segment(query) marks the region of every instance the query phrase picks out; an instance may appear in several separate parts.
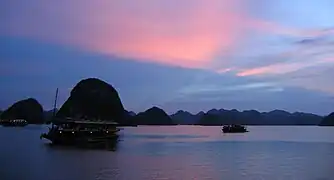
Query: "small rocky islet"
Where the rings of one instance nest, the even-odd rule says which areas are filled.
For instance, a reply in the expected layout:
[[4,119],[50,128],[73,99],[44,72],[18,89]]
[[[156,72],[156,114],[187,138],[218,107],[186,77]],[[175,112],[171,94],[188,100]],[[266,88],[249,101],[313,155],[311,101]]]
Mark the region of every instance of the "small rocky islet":
[[137,114],[131,111],[127,111],[122,104],[119,94],[113,86],[97,78],[89,78],[79,81],[72,90],[69,97],[58,111],[58,109],[48,111],[44,111],[40,103],[35,98],[30,98],[19,101],[15,103],[6,110],[2,112],[0,111],[1,119],[23,119],[27,120],[29,124],[43,124],[52,118],[55,111],[57,117],[63,118],[66,117],[79,118],[93,120],[106,120],[115,121],[122,125],[173,125],[182,124],[218,126],[232,124],[257,125],[311,125],[334,126],[334,112],[329,115],[324,117],[308,113],[297,112],[291,113],[280,110],[276,110],[268,112],[259,112],[255,110],[241,111],[236,110],[214,109],[204,112],[200,112],[196,114],[192,114],[186,111],[181,110],[169,116],[163,109],[157,107],[153,107],[143,112]]
[[26,120],[29,124],[41,124],[45,122],[43,107],[41,105],[37,100],[32,98],[28,98],[28,99],[21,100],[15,103],[8,108],[8,109],[1,113],[1,119],[5,120],[12,119],[22,119]]

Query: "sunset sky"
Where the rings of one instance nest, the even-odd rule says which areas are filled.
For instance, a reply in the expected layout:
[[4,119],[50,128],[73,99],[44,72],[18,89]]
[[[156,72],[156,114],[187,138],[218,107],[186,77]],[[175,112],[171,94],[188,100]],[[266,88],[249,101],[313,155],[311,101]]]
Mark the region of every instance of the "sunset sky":
[[60,89],[59,106],[67,99],[73,86],[83,78],[97,77],[111,84],[118,90],[125,108],[137,112],[157,105],[170,113],[181,109],[193,112],[204,111],[215,108],[268,111],[280,108],[291,112],[302,111],[325,115],[334,110],[334,1],[330,0],[147,0],[61,0],[54,1],[36,0],[2,0],[0,4],[0,109],[4,109],[16,101],[29,97],[34,97],[47,109],[52,108],[56,88]]

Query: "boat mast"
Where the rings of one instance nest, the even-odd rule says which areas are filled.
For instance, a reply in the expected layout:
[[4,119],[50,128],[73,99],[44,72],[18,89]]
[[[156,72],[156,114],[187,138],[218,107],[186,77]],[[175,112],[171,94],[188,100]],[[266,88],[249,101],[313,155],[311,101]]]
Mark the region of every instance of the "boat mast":
[[54,103],[53,114],[53,118],[55,118],[56,112],[57,101],[58,95],[58,87],[56,90],[56,94]]

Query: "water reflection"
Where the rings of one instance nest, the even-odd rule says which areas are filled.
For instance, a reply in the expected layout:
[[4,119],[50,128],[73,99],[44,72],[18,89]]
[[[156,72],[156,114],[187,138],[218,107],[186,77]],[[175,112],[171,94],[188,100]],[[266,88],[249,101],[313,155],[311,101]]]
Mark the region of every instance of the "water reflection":
[[44,127],[30,126],[23,128],[0,128],[0,141],[2,145],[0,149],[0,179],[20,180],[24,179],[29,180],[70,180],[74,179],[87,180],[97,179],[102,180],[116,179],[121,180],[190,179],[227,179],[244,180],[262,179],[279,180],[283,179],[322,180],[333,179],[334,155],[334,130],[329,128],[309,127],[250,127],[251,132],[240,135],[235,134],[223,135],[219,127],[195,127],[191,126],[169,127],[148,127],[126,128],[118,134],[122,135],[117,140],[96,146],[82,147],[51,146],[48,140],[39,140],[40,133],[45,132]]

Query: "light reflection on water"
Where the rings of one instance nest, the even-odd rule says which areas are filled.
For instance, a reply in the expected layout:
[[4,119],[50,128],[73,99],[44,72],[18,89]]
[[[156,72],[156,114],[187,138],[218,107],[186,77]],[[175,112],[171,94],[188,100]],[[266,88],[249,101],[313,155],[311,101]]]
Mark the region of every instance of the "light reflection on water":
[[136,180],[159,179],[253,179],[257,180],[268,179],[328,180],[334,179],[334,129],[326,127],[299,126],[281,127],[252,126],[248,128],[251,132],[242,134],[222,134],[219,127],[177,126],[162,127],[152,126],[128,127],[121,132],[121,140],[118,144],[115,152],[111,151],[67,148],[51,148],[38,138],[40,133],[46,131],[46,127],[36,126],[29,126],[24,128],[0,128],[0,140],[2,144],[0,151],[0,179],[22,179],[33,180],[46,179],[55,180],[80,179],[84,180],[97,179],[103,180],[112,179]]

